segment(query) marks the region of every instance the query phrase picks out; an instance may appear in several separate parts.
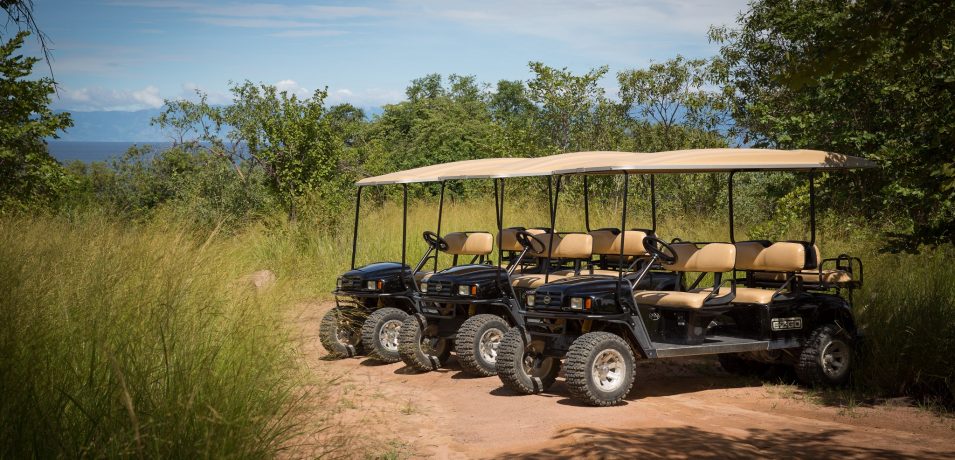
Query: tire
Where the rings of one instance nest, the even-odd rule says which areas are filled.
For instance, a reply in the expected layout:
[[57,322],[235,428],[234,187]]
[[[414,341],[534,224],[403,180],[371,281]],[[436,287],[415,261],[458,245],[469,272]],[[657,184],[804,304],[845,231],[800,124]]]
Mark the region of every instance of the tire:
[[770,364],[744,358],[740,354],[732,353],[727,354],[719,354],[718,358],[722,368],[728,373],[741,376],[764,376],[771,368]]
[[363,353],[363,345],[361,339],[361,330],[354,320],[349,320],[340,308],[336,307],[328,311],[322,318],[319,329],[320,342],[330,355],[336,357],[353,357]]
[[628,343],[620,336],[606,332],[591,332],[578,337],[569,348],[566,361],[565,377],[570,393],[574,398],[593,406],[611,406],[621,403],[633,387],[635,373],[635,359]]
[[555,382],[560,369],[560,359],[553,357],[541,357],[532,350],[529,350],[526,344],[523,330],[519,328],[511,328],[505,335],[498,348],[498,353],[495,365],[498,376],[506,388],[518,393],[527,395],[540,393],[550,388]]
[[424,372],[436,370],[443,366],[449,357],[451,350],[450,340],[442,338],[424,336],[424,331],[428,331],[426,318],[420,314],[407,316],[400,329],[398,350],[401,360],[410,367],[418,371]]
[[851,372],[852,356],[851,340],[845,330],[835,324],[830,323],[818,327],[811,333],[798,358],[795,369],[798,379],[803,383],[809,386],[838,386],[846,383]]
[[362,344],[369,357],[385,363],[395,363],[401,359],[398,353],[398,338],[403,321],[409,316],[406,312],[392,307],[385,307],[377,310],[370,314],[361,329]]
[[506,321],[499,316],[488,314],[480,314],[467,319],[458,330],[454,343],[455,352],[463,370],[472,375],[484,377],[492,376],[497,373],[495,364],[499,346],[501,340],[510,328]]

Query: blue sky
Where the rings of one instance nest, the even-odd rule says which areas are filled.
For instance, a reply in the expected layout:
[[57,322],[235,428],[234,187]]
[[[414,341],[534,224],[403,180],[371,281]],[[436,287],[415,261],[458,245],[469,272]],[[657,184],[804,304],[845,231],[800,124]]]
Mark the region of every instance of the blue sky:
[[[745,0],[609,0],[579,1],[501,0],[277,1],[268,2],[147,0],[37,0],[36,21],[53,41],[53,69],[62,91],[54,107],[67,110],[136,110],[160,107],[163,99],[190,97],[196,87],[208,93],[214,102],[226,102],[229,81],[252,80],[307,94],[316,88],[328,86],[331,103],[348,102],[365,107],[399,101],[409,80],[431,73],[475,74],[480,82],[529,78],[527,61],[535,60],[580,72],[605,64],[610,66],[611,73],[680,55],[706,58],[717,51],[705,36],[710,24],[731,24],[745,5]],[[614,93],[612,78],[604,83]]]

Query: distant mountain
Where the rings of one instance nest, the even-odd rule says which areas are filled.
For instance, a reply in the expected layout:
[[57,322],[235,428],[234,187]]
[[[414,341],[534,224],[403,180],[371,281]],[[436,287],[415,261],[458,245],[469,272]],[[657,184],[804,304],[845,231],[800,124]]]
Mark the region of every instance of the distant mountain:
[[[108,111],[70,112],[75,125],[60,136],[61,141],[82,142],[168,142],[169,140],[158,127],[150,126],[151,119],[160,114],[160,109],[149,109],[137,111]],[[369,119],[382,114],[384,110],[379,106],[361,107]]]

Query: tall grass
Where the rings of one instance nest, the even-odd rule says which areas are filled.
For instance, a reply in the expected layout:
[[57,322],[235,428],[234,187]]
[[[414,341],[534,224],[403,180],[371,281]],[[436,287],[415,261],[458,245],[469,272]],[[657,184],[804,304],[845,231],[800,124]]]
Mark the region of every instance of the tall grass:
[[172,226],[120,224],[100,215],[75,218],[29,218],[0,220],[0,430],[0,458],[105,456],[262,458],[272,456],[296,430],[297,400],[296,387],[303,377],[279,307],[288,303],[282,284],[261,295],[240,277],[259,265],[242,240],[220,240],[213,233],[198,236]]

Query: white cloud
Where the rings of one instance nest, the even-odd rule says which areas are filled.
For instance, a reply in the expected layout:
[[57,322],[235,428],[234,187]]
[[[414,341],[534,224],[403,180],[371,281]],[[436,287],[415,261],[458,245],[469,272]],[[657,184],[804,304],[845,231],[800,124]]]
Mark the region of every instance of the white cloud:
[[164,102],[159,90],[156,86],[150,85],[141,89],[135,90],[123,90],[107,89],[99,87],[88,87],[75,89],[63,88],[59,91],[59,98],[54,101],[54,107],[58,109],[78,111],[129,111],[158,108],[162,106]]

